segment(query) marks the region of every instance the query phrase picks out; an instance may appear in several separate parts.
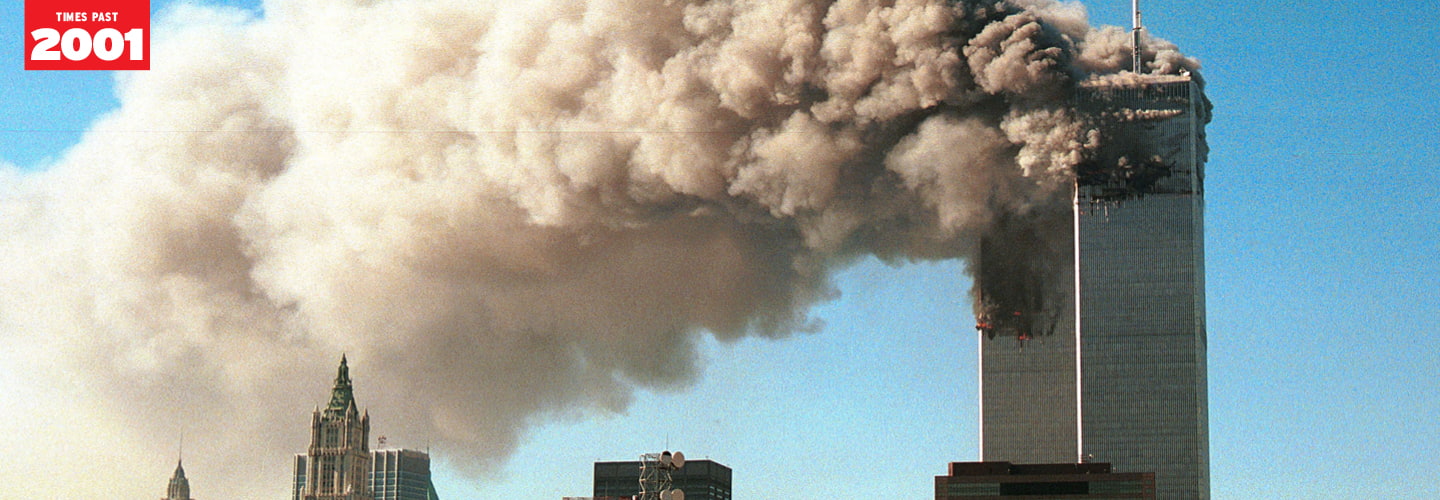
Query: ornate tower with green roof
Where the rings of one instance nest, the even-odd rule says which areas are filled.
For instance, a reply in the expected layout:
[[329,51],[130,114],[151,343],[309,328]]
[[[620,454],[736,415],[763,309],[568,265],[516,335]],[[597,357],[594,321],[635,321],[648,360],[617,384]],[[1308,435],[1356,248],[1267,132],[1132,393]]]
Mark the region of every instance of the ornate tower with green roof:
[[368,500],[372,498],[368,486],[367,475],[370,470],[370,453],[368,447],[369,421],[368,412],[361,414],[356,405],[346,359],[342,356],[330,401],[325,408],[315,410],[312,417],[312,435],[308,453],[298,463],[304,463],[303,475],[297,474],[296,495],[300,500]]

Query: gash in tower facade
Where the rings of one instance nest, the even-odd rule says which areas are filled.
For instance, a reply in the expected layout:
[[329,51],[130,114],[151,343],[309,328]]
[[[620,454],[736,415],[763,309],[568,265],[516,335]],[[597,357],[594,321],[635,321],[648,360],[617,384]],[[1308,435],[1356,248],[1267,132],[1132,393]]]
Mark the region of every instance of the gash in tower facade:
[[[1081,84],[1076,104],[1099,133],[1099,145],[1078,168],[1071,207],[1058,217],[1040,217],[1042,224],[1025,224],[1013,234],[983,246],[976,284],[981,324],[981,460],[1038,463],[1094,461],[1112,463],[1117,472],[1155,472],[1157,499],[1209,498],[1208,434],[1203,235],[1203,167],[1207,151],[1203,135],[1210,108],[1198,82],[1189,75],[1121,75]],[[1019,245],[1029,254],[1052,264],[1047,268],[1013,258]]]

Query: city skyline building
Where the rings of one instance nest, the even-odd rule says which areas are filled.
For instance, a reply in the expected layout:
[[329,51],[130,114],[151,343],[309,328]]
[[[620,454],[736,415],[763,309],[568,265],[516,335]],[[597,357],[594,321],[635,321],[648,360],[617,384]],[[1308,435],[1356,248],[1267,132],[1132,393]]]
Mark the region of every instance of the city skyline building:
[[1014,464],[1009,462],[951,462],[947,475],[935,477],[935,500],[985,500],[1017,497],[1029,500],[1100,498],[1112,500],[1127,499],[1155,499],[1155,474],[1146,472],[1116,473],[1109,463]]
[[160,500],[193,500],[190,496],[190,490],[189,483],[183,468],[183,459],[177,459],[177,467],[169,481],[168,481],[166,497]]
[[[371,450],[371,469],[365,477],[372,496],[364,498],[378,500],[438,500],[439,496],[429,469],[430,461],[428,453],[416,450],[404,449]],[[308,464],[308,454],[295,454],[293,498],[299,500],[303,498]]]
[[293,495],[296,500],[369,500],[373,498],[369,489],[370,459],[368,444],[370,426],[368,412],[361,414],[355,402],[346,358],[342,356],[329,403],[324,409],[316,408],[312,416],[311,442],[306,454],[296,456]]
[[431,461],[427,452],[408,449],[385,449],[371,451],[371,468],[369,476],[370,489],[374,500],[438,500],[439,497],[432,480],[430,467]]
[[977,280],[980,339],[981,460],[1026,463],[1108,462],[1121,472],[1155,472],[1158,498],[1209,498],[1208,430],[1203,230],[1204,127],[1210,106],[1193,75],[1123,75],[1081,83],[1077,93],[1077,107],[1099,133],[1099,145],[1078,167],[1069,211],[1038,216],[1040,221],[983,244]]
[[[683,467],[669,471],[670,488],[683,491],[685,500],[730,500],[733,471],[725,465],[708,460],[685,460]],[[642,461],[610,461],[594,463],[594,488],[592,498],[615,497],[628,498],[632,497],[639,498],[641,491]]]

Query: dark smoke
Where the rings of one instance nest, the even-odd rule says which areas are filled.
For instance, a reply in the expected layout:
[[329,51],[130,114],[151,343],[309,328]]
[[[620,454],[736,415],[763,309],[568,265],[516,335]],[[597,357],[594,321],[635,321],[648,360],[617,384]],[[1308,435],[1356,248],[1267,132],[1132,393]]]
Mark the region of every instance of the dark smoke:
[[[476,471],[504,460],[529,422],[575,408],[625,411],[635,388],[680,388],[699,376],[694,347],[700,335],[779,337],[820,328],[807,311],[835,294],[829,273],[868,254],[896,262],[974,257],[984,242],[1009,248],[1007,257],[1042,276],[1053,245],[1023,228],[1044,224],[1068,199],[1074,169],[1097,139],[1069,103],[1079,80],[1120,72],[1130,59],[1124,30],[1090,28],[1082,6],[1048,1],[708,1],[611,0],[538,2],[273,0],[259,19],[233,10],[180,5],[158,20],[152,70],[119,78],[121,108],[97,121],[81,143],[41,174],[12,174],[0,200],[0,333],[11,378],[41,397],[12,430],[61,443],[58,450],[100,457],[70,424],[37,423],[62,406],[109,438],[102,447],[135,447],[163,455],[180,427],[228,459],[230,483],[212,486],[211,497],[280,494],[281,480],[256,488],[256,477],[284,477],[285,457],[304,448],[305,416],[322,398],[339,352],[350,355],[358,399],[390,434],[427,442]],[[1171,73],[1199,66],[1163,41],[1148,40],[1149,71]],[[99,494],[83,485],[55,485],[80,498]]]

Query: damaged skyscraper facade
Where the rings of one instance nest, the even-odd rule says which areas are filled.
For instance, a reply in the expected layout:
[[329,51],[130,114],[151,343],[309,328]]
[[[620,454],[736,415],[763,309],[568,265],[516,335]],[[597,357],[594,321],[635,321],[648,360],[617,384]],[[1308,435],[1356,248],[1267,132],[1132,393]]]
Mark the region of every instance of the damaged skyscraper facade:
[[[996,241],[985,242],[977,272],[977,314],[981,324],[981,460],[1041,463],[1092,461],[1112,463],[1119,472],[1155,472],[1158,498],[1209,498],[1209,484],[1203,234],[1203,168],[1207,152],[1203,133],[1210,107],[1196,76],[1119,74],[1084,82],[1077,87],[1076,106],[1096,132],[1097,145],[1077,167],[1071,206],[1059,214],[1043,214],[1009,232],[1003,226]],[[1024,252],[1029,258],[1016,259],[1014,249],[1039,245]]]

